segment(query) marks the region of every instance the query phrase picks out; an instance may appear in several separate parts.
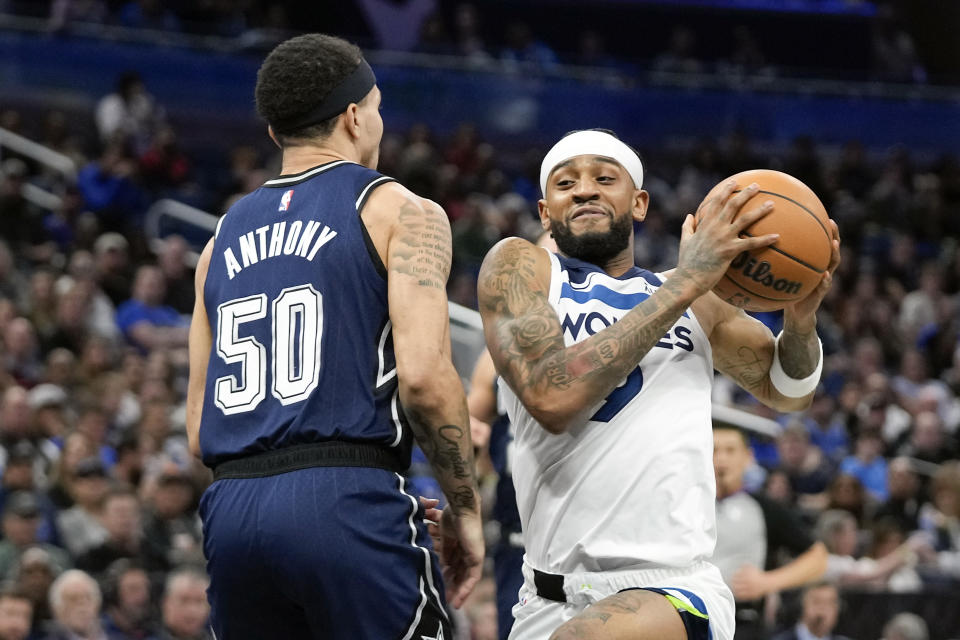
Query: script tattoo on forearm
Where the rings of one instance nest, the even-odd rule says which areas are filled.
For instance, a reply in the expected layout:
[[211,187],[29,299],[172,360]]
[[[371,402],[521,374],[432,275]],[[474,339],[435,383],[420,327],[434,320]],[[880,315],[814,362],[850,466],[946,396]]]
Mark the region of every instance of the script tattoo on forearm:
[[[476,505],[476,485],[471,454],[467,445],[467,430],[463,427],[451,424],[446,424],[439,427],[431,427],[423,416],[417,412],[408,410],[407,414],[418,441],[433,469],[435,475],[450,503],[456,510],[473,509]],[[468,419],[465,406],[462,417],[465,424]]]
[[769,361],[765,363],[753,348],[742,346],[736,350],[736,358],[721,358],[718,362],[719,368],[732,377],[744,388],[753,392],[762,389],[768,378]]
[[498,358],[509,365],[505,370],[512,387],[518,392],[544,390],[550,387],[565,389],[576,382],[585,381],[599,389],[612,390],[664,335],[686,309],[679,277],[668,279],[657,292],[617,322],[595,336],[566,348],[557,314],[536,276],[536,256],[515,244],[502,246],[495,259],[482,270],[479,281],[481,305],[495,317],[496,344],[491,346]]
[[811,375],[817,367],[819,358],[819,348],[815,331],[804,334],[794,332],[785,329],[782,334],[779,352],[780,361],[784,372],[792,378],[801,379]]
[[419,286],[445,290],[450,268],[452,254],[450,229],[443,212],[429,205],[419,206],[411,202],[407,202],[401,207],[398,219],[398,233],[392,241],[390,267],[394,272],[415,277]]

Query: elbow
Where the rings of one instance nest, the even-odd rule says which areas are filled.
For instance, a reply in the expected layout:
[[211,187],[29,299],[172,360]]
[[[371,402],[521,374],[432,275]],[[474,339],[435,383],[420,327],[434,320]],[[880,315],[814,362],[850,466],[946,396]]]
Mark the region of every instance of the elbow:
[[578,412],[569,409],[558,402],[550,402],[551,398],[523,399],[523,404],[532,417],[537,421],[540,426],[551,434],[558,435],[566,432],[576,423],[580,413],[582,413],[582,406]]

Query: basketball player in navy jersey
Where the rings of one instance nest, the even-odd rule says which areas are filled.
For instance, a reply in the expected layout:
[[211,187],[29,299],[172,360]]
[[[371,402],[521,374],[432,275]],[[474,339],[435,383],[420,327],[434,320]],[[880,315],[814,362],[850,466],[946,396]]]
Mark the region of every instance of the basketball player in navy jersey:
[[822,351],[816,335],[816,312],[839,262],[839,236],[834,224],[831,263],[819,284],[803,299],[786,307],[783,333],[775,338],[765,326],[710,292],[738,253],[773,244],[778,236],[741,237],[741,232],[772,209],[772,202],[744,209],[758,185],[726,184],[720,194],[703,202],[700,223],[689,214],[683,225],[677,268],[657,275],[633,265],[633,224],[645,218],[649,197],[643,189],[643,166],[636,152],[607,131],[589,129],[565,136],[549,151],[541,166],[540,218],[560,249],[552,254],[520,238],[504,239],[490,251],[481,269],[477,291],[488,349],[505,384],[500,386],[515,435],[512,466],[525,547],[524,574],[511,640],[583,639],[626,640],[730,640],[733,635],[733,600],[716,567],[709,562],[716,539],[710,393],[715,368],[726,374],[761,401],[783,412],[808,407],[821,372]]
[[375,77],[356,46],[336,38],[312,33],[283,42],[267,57],[258,74],[255,103],[283,154],[282,173],[230,207],[202,254],[197,271],[197,301],[191,327],[188,433],[192,450],[213,470],[215,480],[201,501],[213,631],[223,639],[451,639],[452,631],[445,611],[443,581],[422,520],[438,512],[407,493],[401,473],[409,464],[413,437],[420,443],[449,502],[439,522],[447,597],[459,607],[480,577],[483,551],[479,505],[464,392],[451,360],[445,287],[452,255],[448,220],[442,209],[375,171],[383,128]]

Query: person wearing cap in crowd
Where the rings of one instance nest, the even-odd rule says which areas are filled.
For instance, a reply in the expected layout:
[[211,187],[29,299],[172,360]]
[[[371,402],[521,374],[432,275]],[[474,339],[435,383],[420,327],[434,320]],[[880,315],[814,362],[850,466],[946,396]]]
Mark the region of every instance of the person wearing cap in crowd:
[[102,544],[109,535],[99,519],[103,499],[109,490],[109,480],[102,461],[98,458],[91,457],[78,462],[74,470],[70,488],[75,505],[59,514],[57,523],[64,545],[74,558],[79,557],[89,550]]
[[710,292],[738,254],[775,243],[778,235],[741,237],[742,230],[771,211],[774,203],[746,206],[760,186],[729,181],[701,204],[699,222],[690,214],[683,223],[677,268],[654,274],[634,265],[633,226],[646,218],[650,195],[643,189],[643,165],[637,153],[607,130],[582,130],[564,136],[545,156],[540,171],[540,220],[560,248],[554,255],[520,238],[503,239],[488,254],[479,273],[478,294],[487,345],[505,385],[506,407],[516,433],[513,470],[526,550],[525,577],[510,638],[516,640],[577,637],[688,639],[709,637],[728,640],[733,636],[733,598],[710,558],[715,544],[714,485],[711,470],[711,388],[715,368],[766,404],[780,411],[799,411],[810,405],[822,368],[821,346],[816,334],[816,314],[840,259],[838,230],[831,222],[832,254],[828,270],[803,299],[785,307],[784,330],[776,339],[765,326]]
[[13,585],[7,584],[0,587],[0,640],[26,640],[29,636],[32,624],[33,605],[27,594],[18,589]]
[[[233,204],[203,251],[196,269],[197,301],[191,323],[187,426],[191,450],[214,472],[214,481],[200,501],[214,633],[223,638],[328,638],[453,637],[442,593],[458,608],[481,577],[484,543],[468,416],[462,384],[451,359],[446,288],[451,262],[450,222],[443,209],[376,171],[383,128],[376,77],[357,46],[326,34],[304,34],[277,45],[257,72],[256,104],[282,154],[282,173]],[[441,514],[433,501],[418,502],[398,472],[409,467],[414,438],[420,444],[448,501]],[[444,538],[439,554],[447,566],[441,578],[439,560],[429,548],[429,530]]]
[[129,298],[132,281],[130,270],[129,243],[124,236],[119,233],[111,231],[98,236],[93,247],[96,279],[102,290],[110,300],[115,307]]
[[38,531],[41,521],[41,507],[39,499],[33,492],[17,491],[8,496],[4,502],[2,521],[3,538],[0,542],[0,581],[10,578],[22,553],[28,548],[39,547],[48,552],[61,567],[70,566],[70,556],[63,550],[53,545],[42,542],[38,539]]
[[23,552],[16,570],[14,579],[16,587],[20,590],[29,598],[33,605],[33,618],[31,626],[31,635],[35,637],[43,637],[44,629],[53,616],[48,596],[50,588],[53,582],[64,569],[45,549],[38,547],[31,547]]
[[134,559],[150,571],[167,571],[171,566],[163,555],[144,542],[139,498],[134,491],[125,487],[117,487],[109,490],[103,499],[100,514],[100,520],[107,533],[106,540],[76,558],[76,566],[99,579],[111,563],[122,558]]

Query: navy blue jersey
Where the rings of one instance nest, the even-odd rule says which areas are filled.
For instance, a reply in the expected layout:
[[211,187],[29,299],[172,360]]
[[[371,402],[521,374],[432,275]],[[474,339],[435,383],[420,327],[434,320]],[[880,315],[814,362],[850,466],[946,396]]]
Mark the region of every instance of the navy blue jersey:
[[386,271],[358,215],[373,189],[392,179],[352,162],[337,161],[298,174],[276,178],[237,202],[219,222],[205,286],[204,299],[213,337],[205,389],[200,439],[204,462],[210,467],[226,460],[290,446],[332,440],[372,443],[398,448],[403,460],[408,462],[412,436],[398,404],[398,389],[388,309]]

